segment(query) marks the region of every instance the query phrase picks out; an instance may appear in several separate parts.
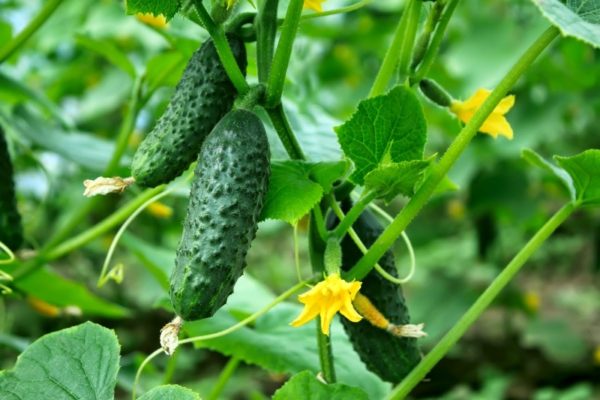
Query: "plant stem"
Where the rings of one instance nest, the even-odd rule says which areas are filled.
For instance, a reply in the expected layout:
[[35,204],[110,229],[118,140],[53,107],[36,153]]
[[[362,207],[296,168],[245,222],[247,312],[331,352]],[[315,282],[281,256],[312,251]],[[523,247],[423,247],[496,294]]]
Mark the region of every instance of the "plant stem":
[[532,44],[515,64],[477,111],[472,118],[461,131],[420,188],[390,224],[373,244],[369,250],[347,274],[347,278],[361,280],[367,275],[375,263],[384,254],[407,227],[422,208],[434,192],[437,186],[459,157],[476,134],[479,128],[497,105],[527,68],[537,57],[553,40],[560,33],[556,27],[550,27]]
[[453,13],[457,5],[459,0],[450,0],[446,6],[441,18],[433,35],[431,42],[428,47],[423,59],[414,75],[410,79],[410,85],[420,82],[428,73],[437,55],[447,27]]
[[221,26],[217,25],[212,19],[202,3],[202,0],[193,0],[197,13],[203,24],[213,40],[218,54],[221,61],[231,81],[240,95],[244,94],[250,89],[241,71],[233,54],[223,30]]
[[47,0],[42,8],[39,12],[20,33],[16,36],[5,46],[0,51],[0,64],[7,60],[12,55],[43,25],[49,18],[63,1],[64,0]]
[[278,103],[275,107],[267,109],[266,110],[277,133],[286,151],[291,159],[300,160],[304,160],[305,156],[292,130],[281,103]]
[[275,107],[280,101],[294,42],[298,28],[304,2],[301,0],[290,0],[284,22],[282,28],[280,38],[274,56],[269,77],[267,91],[267,107]]
[[412,60],[412,56],[415,42],[416,32],[419,24],[419,20],[422,3],[420,0],[416,0],[409,3],[409,8],[405,11],[408,13],[408,17],[405,31],[404,31],[398,64],[400,82],[404,82],[407,78],[410,65]]
[[517,254],[462,317],[415,368],[388,396],[387,400],[404,399],[410,392],[465,333],[468,329],[488,307],[501,291],[512,279],[530,257],[544,242],[571,214],[576,208],[573,203],[568,203],[552,216],[546,223]]
[[[376,192],[370,191],[361,197],[352,207],[345,216],[340,222],[336,228],[333,233],[335,236],[341,240],[348,230],[360,216],[364,210],[372,200],[374,200],[376,196]],[[332,195],[330,198],[330,202],[334,203],[335,199]]]
[[26,264],[13,274],[15,282],[42,266],[47,262],[57,259],[74,250],[90,242],[108,231],[123,221],[141,205],[148,200],[165,189],[164,184],[155,188],[146,190],[99,223],[87,230],[51,249],[44,253],[42,253],[34,260]]
[[212,389],[207,397],[207,400],[218,400],[226,384],[231,377],[235,371],[240,362],[240,359],[236,357],[231,357],[222,371]]
[[169,358],[164,372],[163,375],[162,384],[165,385],[170,383],[172,379],[176,369],[177,365],[177,361],[179,357],[180,352],[176,350]]
[[143,78],[139,77],[134,82],[129,102],[126,109],[124,118],[119,131],[116,142],[115,149],[107,166],[103,174],[105,176],[111,176],[115,174],[119,166],[122,156],[127,148],[131,134],[135,127],[135,123],[139,108],[139,102],[141,95],[141,87]]
[[260,83],[267,83],[273,58],[274,46],[277,31],[278,27],[277,14],[279,0],[264,0],[260,6],[256,22],[257,46],[257,59],[258,77]]
[[376,77],[368,97],[372,97],[380,95],[384,93],[393,74],[402,51],[404,36],[408,22],[410,11],[414,2],[420,2],[420,0],[409,0],[409,3],[407,4],[398,24],[391,43],[384,57],[384,59]]
[[324,334],[321,330],[321,319],[320,317],[316,319],[317,337],[319,356],[323,377],[327,383],[336,383],[336,377],[333,356],[330,336]]
[[300,20],[306,20],[335,15],[340,14],[348,13],[359,9],[366,6],[374,0],[361,0],[351,5],[335,9],[303,15]]

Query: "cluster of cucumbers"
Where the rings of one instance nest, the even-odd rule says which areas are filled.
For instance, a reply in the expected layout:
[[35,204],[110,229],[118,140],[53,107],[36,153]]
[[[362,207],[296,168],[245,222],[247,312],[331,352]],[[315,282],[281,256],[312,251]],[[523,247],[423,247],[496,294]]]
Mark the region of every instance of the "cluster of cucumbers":
[[[184,320],[195,320],[210,317],[225,303],[246,264],[246,254],[255,235],[270,175],[270,153],[265,129],[259,118],[252,112],[242,109],[232,109],[236,95],[236,91],[219,59],[214,43],[209,39],[194,53],[185,70],[166,111],[138,148],[133,158],[132,174],[138,184],[151,187],[166,183],[183,173],[196,158],[197,160],[183,232],[170,281],[170,296],[175,311]],[[229,35],[228,40],[240,69],[245,73],[247,63],[244,43],[238,36]]]

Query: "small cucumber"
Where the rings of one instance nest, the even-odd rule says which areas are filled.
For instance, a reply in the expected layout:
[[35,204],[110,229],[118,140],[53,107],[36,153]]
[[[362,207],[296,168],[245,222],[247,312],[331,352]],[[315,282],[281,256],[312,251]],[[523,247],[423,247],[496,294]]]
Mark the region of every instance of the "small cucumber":
[[[224,115],[231,110],[236,95],[236,91],[220,61],[218,54],[212,40],[208,40],[192,56],[178,84],[167,108],[153,129],[142,142],[134,155],[131,170],[132,175],[138,184],[145,187],[153,187],[170,181],[184,172],[195,159],[205,138]],[[243,41],[235,35],[228,35],[228,40],[240,69],[245,74],[247,64],[246,53]]]
[[246,254],[256,233],[258,221],[268,187],[270,171],[270,152],[265,130],[259,118],[249,111],[235,110],[226,115],[217,125],[206,139],[199,154],[181,241],[176,256],[175,265],[170,282],[171,301],[177,314],[185,320],[195,320],[212,316],[226,301],[246,265]]
[[4,136],[3,128],[0,125],[0,241],[2,242],[12,250],[18,249],[22,243],[23,239],[21,220],[20,214],[17,209],[13,175],[13,168],[8,150],[8,146]]
[[[396,383],[402,380],[414,367],[421,360],[421,354],[418,348],[416,338],[400,338],[372,325],[366,320],[354,323],[342,318],[342,323],[355,350],[369,370],[388,382]],[[386,280],[373,269],[362,282],[360,293],[366,296],[379,311],[391,322],[397,325],[402,325],[410,323],[410,318],[401,287]],[[371,212],[366,210],[353,225],[354,230],[368,248],[384,230]],[[342,242],[342,270],[348,270],[362,257],[362,253],[350,237],[346,235]],[[392,252],[386,252],[379,262],[383,269],[393,276],[398,276]],[[329,219],[329,225],[333,225],[335,220]],[[343,205],[343,209],[349,209],[348,204]]]

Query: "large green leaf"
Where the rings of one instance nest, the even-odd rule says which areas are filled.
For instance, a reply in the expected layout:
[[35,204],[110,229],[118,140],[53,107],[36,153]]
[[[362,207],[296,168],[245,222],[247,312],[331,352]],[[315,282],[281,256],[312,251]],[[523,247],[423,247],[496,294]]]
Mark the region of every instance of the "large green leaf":
[[[41,268],[14,282],[16,288],[25,293],[33,296],[48,303],[59,307],[76,306],[86,315],[93,315],[111,318],[121,318],[129,315],[129,310],[121,306],[109,302],[99,297],[79,283],[67,279],[47,268]],[[1,268],[9,274],[17,268],[13,265],[6,265]]]
[[565,1],[553,0],[533,0],[544,16],[554,25],[559,28],[563,35],[577,38],[595,47],[600,47],[600,0],[569,0]]
[[78,326],[47,334],[32,344],[19,356],[14,369],[0,372],[0,399],[7,400],[43,399],[62,400],[86,400],[90,399],[105,400],[113,399],[119,362],[119,345],[114,332],[91,322],[87,322]]
[[323,195],[331,191],[333,183],[345,175],[348,169],[348,163],[344,161],[332,162],[309,163],[303,161],[287,160],[272,162],[271,167],[271,175],[268,192],[266,196],[261,219],[277,219],[285,221],[293,225],[301,218],[309,212],[312,207],[320,201]]
[[571,176],[576,191],[577,201],[582,205],[596,205],[600,204],[600,149],[591,149],[574,156],[568,157],[554,156],[556,162]]
[[522,150],[521,157],[527,161],[531,164],[549,173],[557,178],[565,187],[568,191],[570,195],[572,200],[576,200],[576,193],[572,178],[565,170],[556,166],[550,162],[534,151],[526,148]]
[[[228,335],[215,339],[204,341],[200,345],[230,356],[235,356],[248,363],[255,364],[265,369],[276,372],[295,373],[308,370],[315,374],[320,371],[320,366],[315,335],[316,328],[313,322],[297,328],[292,327],[288,324],[301,312],[300,304],[282,303],[257,320],[253,327],[244,327]],[[331,327],[331,335],[334,352],[336,372],[340,383],[359,387],[369,394],[370,399],[382,399],[390,386],[383,382],[375,375],[367,370],[356,354],[347,338],[339,321],[335,320]],[[212,318],[184,324],[186,332],[192,336],[208,334],[227,328],[238,322],[228,310],[228,304]],[[235,292],[232,297],[239,296],[240,292]]]
[[347,122],[336,128],[339,141],[344,152],[354,163],[356,169],[350,179],[357,184],[363,184],[365,175],[377,167],[381,162],[396,162],[422,159],[424,147],[426,140],[426,123],[420,103],[414,93],[409,89],[403,86],[398,86],[385,95],[362,101],[359,105],[356,113]]
[[127,12],[131,14],[139,12],[142,13],[151,13],[155,15],[163,14],[169,21],[179,10],[181,6],[181,0],[127,0],[126,2]]
[[139,400],[200,400],[200,396],[196,393],[191,390],[181,386],[177,385],[164,385],[154,388],[139,398]]
[[309,371],[304,371],[295,375],[281,388],[274,393],[273,400],[286,400],[290,399],[299,400],[345,400],[349,399],[356,400],[367,400],[368,396],[365,392],[357,388],[338,383],[334,384],[326,384],[320,381],[316,378],[315,374]]

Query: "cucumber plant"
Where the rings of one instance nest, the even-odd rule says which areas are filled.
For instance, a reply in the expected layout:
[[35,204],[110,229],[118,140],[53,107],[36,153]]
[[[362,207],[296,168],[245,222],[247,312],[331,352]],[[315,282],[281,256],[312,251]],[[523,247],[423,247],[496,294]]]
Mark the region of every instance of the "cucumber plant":
[[[519,78],[560,35],[573,36],[598,48],[600,2],[533,1],[551,25],[527,48],[491,91],[480,88],[466,101],[438,82],[452,68],[433,68],[458,4],[458,0],[406,0],[399,9],[365,0],[322,12],[324,0],[258,0],[252,11],[242,0],[212,0],[208,10],[202,0],[176,1],[133,0],[126,3],[127,12],[162,14],[165,19],[151,27],[165,41],[166,51],[149,60],[143,74],[136,68],[151,47],[130,58],[123,49],[129,42],[80,36],[78,41],[114,64],[134,83],[114,149],[100,138],[88,147],[109,152],[82,166],[110,177],[127,161],[130,135],[154,88],[173,80],[180,51],[197,42],[197,35],[210,36],[189,60],[165,111],[132,156],[131,174],[144,191],[123,193],[134,198],[122,205],[119,198],[93,200],[61,218],[58,239],[38,234],[33,251],[1,262],[0,289],[9,288],[39,311],[56,317],[81,313],[111,318],[126,317],[130,310],[103,300],[45,266],[55,261],[58,268],[70,262],[61,258],[108,233],[127,218],[109,251],[109,255],[128,224],[148,205],[178,190],[177,183],[166,186],[197,160],[190,189],[187,204],[183,228],[173,223],[162,238],[162,225],[144,236],[172,246],[173,256],[129,234],[122,241],[141,259],[161,286],[159,305],[177,316],[161,330],[161,343],[170,357],[164,376],[152,380],[168,382],[176,370],[178,346],[191,343],[232,356],[206,399],[223,398],[222,388],[241,360],[274,371],[296,374],[273,398],[309,399],[314,398],[405,399],[493,302],[546,239],[575,211],[600,204],[600,150],[592,149],[551,163],[529,150],[523,156],[565,187],[570,197],[506,265],[448,332],[422,355],[417,340],[425,333],[411,330],[408,304],[412,304],[412,283],[398,277],[393,246],[434,195],[456,188],[447,176],[479,132],[503,139],[485,144],[487,150],[519,135],[504,116],[515,106],[515,95],[508,95]],[[325,82],[311,101],[324,102],[343,119],[353,107],[357,110],[338,126],[327,126],[328,135],[308,137],[316,125],[337,125],[291,95],[298,107],[284,107],[284,93],[307,82],[289,73],[289,64],[299,62],[295,38],[306,33],[307,41],[337,30],[311,27],[320,18],[356,12],[398,18],[395,32],[379,41],[387,45],[367,96],[350,105],[343,96],[327,95]],[[0,398],[35,398],[44,390],[52,398],[112,398],[117,382],[119,344],[111,331],[90,322],[45,336],[25,350],[13,369],[0,372]],[[2,69],[0,80],[19,93],[9,101],[31,100],[33,113],[27,105],[0,106],[0,119],[20,134],[34,154],[40,147],[72,161],[82,158],[72,147],[85,137],[77,130],[95,123],[92,117],[70,121],[54,103],[54,91],[46,97],[25,86],[46,76],[37,71],[32,81],[6,78]],[[298,240],[293,247],[299,282],[276,297],[252,278],[242,279],[260,221],[272,219],[291,224],[298,235],[308,222],[308,257],[313,275],[304,277]],[[14,193],[13,172],[4,137],[0,134],[0,241],[15,250],[22,242],[22,230]],[[13,37],[9,29],[0,29],[9,43],[0,47],[0,63],[13,61],[28,40],[58,8],[62,0],[49,0],[24,30]],[[162,384],[139,398],[197,399],[199,394],[181,387]],[[441,138],[427,123],[446,113],[456,120],[450,146],[436,154],[450,136]],[[338,68],[354,62],[342,44],[322,53]],[[398,211],[383,226],[369,211],[379,201]],[[50,139],[32,134],[35,120],[53,116]],[[144,366],[164,352],[159,348],[139,364],[131,395],[134,400]],[[123,263],[112,271],[124,285],[132,282]],[[72,232],[93,214],[95,223],[81,232]],[[63,193],[64,178],[61,174],[50,192]],[[337,152],[326,150],[330,138],[337,139]],[[71,55],[61,49],[46,62]],[[304,289],[297,299],[305,306],[285,301]],[[324,74],[334,75],[330,64],[323,63]],[[314,114],[309,118],[300,111],[303,106]],[[114,211],[99,222],[97,217],[108,210]],[[282,148],[287,156],[270,157]],[[316,318],[316,329],[304,327]],[[184,212],[174,207],[175,217]],[[175,69],[166,68],[175,59]],[[434,319],[425,315],[425,325]]]

